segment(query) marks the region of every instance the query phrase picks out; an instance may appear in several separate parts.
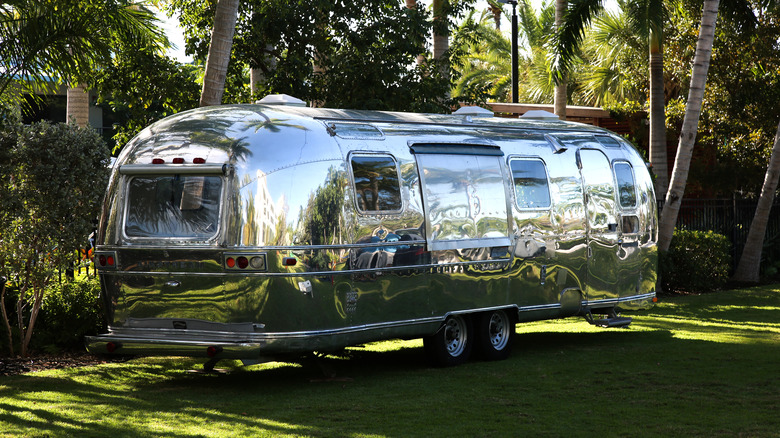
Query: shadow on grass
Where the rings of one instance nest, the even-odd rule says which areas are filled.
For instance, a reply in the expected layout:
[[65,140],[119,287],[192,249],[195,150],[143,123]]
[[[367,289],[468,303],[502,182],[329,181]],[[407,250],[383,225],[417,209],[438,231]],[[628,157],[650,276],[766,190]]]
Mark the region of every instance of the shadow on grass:
[[638,315],[631,328],[595,331],[584,323],[550,321],[535,331],[516,335],[514,351],[508,360],[496,362],[473,361],[462,366],[442,369],[428,367],[420,342],[405,342],[384,351],[371,345],[349,348],[343,354],[293,363],[276,363],[242,367],[236,361],[217,364],[231,371],[224,375],[187,374],[187,370],[203,363],[195,360],[176,358],[145,358],[123,363],[10,377],[0,381],[0,430],[10,435],[89,436],[251,436],[274,435],[345,436],[512,435],[591,436],[608,428],[611,435],[710,436],[777,436],[780,395],[777,365],[780,361],[777,320],[751,298],[739,300],[727,295],[720,300],[714,298],[696,314],[695,301],[679,300]]

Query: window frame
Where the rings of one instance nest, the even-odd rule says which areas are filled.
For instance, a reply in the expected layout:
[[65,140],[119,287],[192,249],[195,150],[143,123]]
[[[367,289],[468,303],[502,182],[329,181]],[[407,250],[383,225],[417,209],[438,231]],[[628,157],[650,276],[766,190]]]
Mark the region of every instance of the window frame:
[[[521,211],[546,211],[551,209],[553,205],[553,201],[550,181],[548,169],[545,160],[540,157],[526,156],[510,156],[507,161],[507,169],[509,176],[512,189],[512,196],[514,200],[515,209],[516,208]],[[533,161],[540,162],[544,171],[548,198],[548,205],[536,207],[525,207],[520,205],[517,195],[517,184],[516,186],[512,165],[512,161]]]
[[[392,154],[388,153],[352,152],[347,157],[347,163],[350,179],[350,183],[352,190],[354,207],[357,213],[361,215],[394,215],[399,214],[404,211],[403,181],[397,159]],[[355,170],[353,166],[353,159],[357,157],[367,157],[388,158],[393,162],[393,166],[398,184],[398,190],[399,208],[392,210],[362,210],[358,198],[359,194],[355,176]]]
[[[206,243],[213,242],[218,239],[222,231],[224,211],[227,201],[225,195],[227,188],[227,181],[224,176],[211,173],[198,173],[184,172],[180,173],[172,172],[160,172],[158,173],[135,173],[125,174],[122,183],[122,211],[120,224],[122,238],[128,241],[139,242],[168,241],[175,242],[200,243]],[[127,234],[128,216],[130,212],[130,193],[132,181],[137,178],[144,178],[149,179],[172,178],[178,176],[190,178],[191,177],[217,177],[220,183],[216,212],[216,229],[214,233],[208,236],[135,236]]]
[[[630,162],[623,160],[616,160],[612,163],[616,192],[615,190],[617,204],[621,211],[635,211],[639,205],[639,194],[637,189],[636,176],[633,167]],[[632,185],[634,197],[633,198],[633,205],[629,206],[624,206],[622,202],[620,181],[618,177],[617,166],[622,165],[627,166],[632,178]]]

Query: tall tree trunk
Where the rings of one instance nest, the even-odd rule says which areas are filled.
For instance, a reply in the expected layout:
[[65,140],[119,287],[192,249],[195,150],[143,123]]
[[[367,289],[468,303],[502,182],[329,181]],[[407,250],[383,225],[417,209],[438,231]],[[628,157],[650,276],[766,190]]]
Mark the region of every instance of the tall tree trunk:
[[[417,9],[418,5],[417,0],[406,0],[406,8],[412,10]],[[419,65],[423,65],[426,61],[426,57],[425,55],[421,53],[416,58],[416,63]]]
[[778,126],[772,152],[761,193],[740,260],[732,279],[736,281],[754,283],[759,281],[760,265],[763,243],[771,209],[780,176],[780,123]]
[[[566,120],[567,92],[567,74],[562,76],[559,82],[555,84],[554,99],[554,112],[561,120]],[[556,29],[560,28],[563,24],[563,20],[568,6],[568,0],[555,0],[555,25]]]
[[68,123],[74,121],[78,127],[86,127],[89,122],[89,94],[84,83],[74,87],[67,88],[66,121]]
[[449,48],[449,35],[446,11],[449,0],[433,0],[432,8],[433,8],[434,31],[433,40],[433,53],[434,59],[440,59]]
[[265,71],[272,72],[276,69],[276,59],[273,55],[273,51],[274,47],[269,44],[265,46],[265,51],[260,56],[262,65],[264,65],[265,69],[259,68],[250,68],[250,89],[253,94],[257,92],[260,83],[264,82],[267,78]]
[[[445,59],[443,59],[445,54],[449,48],[449,27],[447,13],[449,9],[449,0],[433,0],[432,6],[433,12],[433,55],[434,59],[441,62],[442,74],[444,78],[449,78],[449,69]],[[450,97],[450,93],[448,91],[443,98],[446,99]]]
[[667,251],[670,245],[687,181],[693,149],[697,133],[708,69],[710,62],[719,5],[719,0],[704,0],[700,30],[694,58],[690,88],[673,171],[669,189],[666,196],[659,226],[659,234],[658,247],[660,251]]
[[239,0],[218,0],[215,15],[214,22],[206,65],[200,102],[200,106],[220,105],[223,97],[227,70],[231,55],[233,36],[235,31]]
[[655,191],[660,196],[666,194],[668,187],[668,172],[667,149],[665,118],[665,96],[663,72],[663,54],[661,36],[655,32],[651,32],[649,39],[650,46],[649,57],[650,101],[650,160],[655,176]]

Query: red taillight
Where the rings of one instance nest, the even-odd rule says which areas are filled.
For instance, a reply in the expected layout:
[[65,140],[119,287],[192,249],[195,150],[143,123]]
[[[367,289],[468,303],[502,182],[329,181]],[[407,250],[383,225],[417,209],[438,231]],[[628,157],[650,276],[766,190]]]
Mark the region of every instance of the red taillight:
[[265,254],[224,254],[224,265],[226,269],[237,271],[239,270],[244,271],[264,271],[266,268],[266,259]]
[[100,255],[98,258],[99,265],[102,267],[113,267],[115,264],[115,260],[113,256],[109,255]]
[[207,161],[203,158],[197,157],[193,159],[193,163],[196,164],[205,164],[206,162]]
[[163,164],[165,163],[164,159],[160,158],[155,158],[152,160],[152,164]]
[[282,260],[283,267],[284,266],[295,266],[297,263],[297,259],[294,257],[284,257]]
[[116,254],[112,252],[105,253],[100,253],[96,254],[94,258],[94,262],[97,268],[112,268],[110,269],[116,268],[116,264],[117,260],[116,258]]
[[107,352],[112,353],[116,351],[117,349],[121,347],[121,343],[108,342],[106,345],[106,348]]
[[173,164],[181,164],[185,163],[185,162],[184,158],[177,157],[172,160]]
[[223,348],[219,346],[208,346],[206,352],[207,356],[211,358],[215,357],[215,356],[223,351]]

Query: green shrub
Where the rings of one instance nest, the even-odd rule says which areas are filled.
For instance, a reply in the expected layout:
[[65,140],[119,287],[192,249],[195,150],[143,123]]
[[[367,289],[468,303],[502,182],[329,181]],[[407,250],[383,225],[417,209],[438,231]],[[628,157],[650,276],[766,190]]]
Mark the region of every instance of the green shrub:
[[680,292],[699,293],[710,292],[721,288],[727,283],[730,266],[730,241],[725,236],[709,231],[675,230],[673,238],[668,252],[660,254],[659,262],[660,278],[663,290],[669,292]]
[[106,327],[103,316],[102,307],[99,299],[100,291],[99,281],[95,276],[51,284],[46,290],[34,337],[32,343],[34,348],[51,352],[72,349],[82,349],[84,344],[84,336],[97,334],[105,331]]

